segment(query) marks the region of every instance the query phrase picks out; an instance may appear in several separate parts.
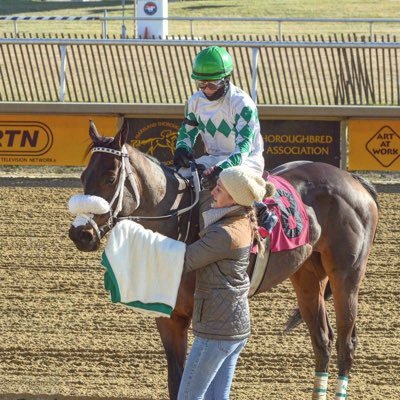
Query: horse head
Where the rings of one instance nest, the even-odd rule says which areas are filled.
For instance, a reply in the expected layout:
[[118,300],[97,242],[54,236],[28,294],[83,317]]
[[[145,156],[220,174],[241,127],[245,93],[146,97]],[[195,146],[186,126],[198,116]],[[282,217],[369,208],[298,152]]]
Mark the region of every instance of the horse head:
[[92,154],[88,164],[81,176],[84,194],[72,196],[69,202],[70,213],[77,215],[69,230],[69,237],[80,251],[94,251],[99,248],[101,239],[114,225],[119,220],[126,218],[135,220],[150,228],[171,237],[178,237],[179,226],[178,217],[180,207],[185,206],[190,202],[192,192],[186,181],[179,177],[174,171],[129,145],[128,140],[128,126],[125,122],[115,137],[104,137],[99,134],[94,123],[90,121],[89,134],[92,141],[89,150]]
[[[116,218],[123,216],[131,215],[140,205],[140,181],[136,175],[136,171],[132,168],[129,158],[132,149],[127,145],[128,133],[128,128],[125,122],[114,138],[101,136],[92,120],[89,127],[89,135],[92,141],[89,149],[92,153],[89,163],[82,173],[81,178],[84,194],[73,196],[69,202],[69,209],[76,217],[69,230],[69,236],[79,250],[86,251],[93,251],[98,249],[100,245],[100,239],[111,229]],[[124,183],[129,173],[130,186]]]

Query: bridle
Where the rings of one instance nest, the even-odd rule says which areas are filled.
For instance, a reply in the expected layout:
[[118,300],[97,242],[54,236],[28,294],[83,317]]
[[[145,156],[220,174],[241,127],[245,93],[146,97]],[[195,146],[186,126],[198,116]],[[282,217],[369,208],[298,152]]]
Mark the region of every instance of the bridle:
[[[77,217],[74,222],[80,225],[88,223],[93,227],[99,240],[106,233],[114,227],[117,222],[126,219],[138,222],[144,220],[155,220],[166,219],[179,216],[193,209],[199,201],[200,183],[198,174],[196,168],[195,163],[191,163],[191,170],[193,178],[193,184],[195,192],[195,200],[187,207],[180,209],[168,214],[159,216],[130,216],[122,217],[118,216],[122,208],[124,194],[124,190],[126,179],[128,179],[135,197],[136,204],[133,211],[137,210],[141,203],[141,199],[139,189],[133,173],[132,167],[129,161],[129,155],[125,145],[123,145],[120,151],[104,147],[93,147],[91,151],[93,153],[100,152],[110,154],[121,158],[121,164],[119,172],[118,182],[113,196],[111,200],[108,204],[108,210],[104,213],[109,212],[110,216],[105,224],[99,227],[94,220],[95,212],[77,213]],[[96,198],[103,203],[107,201],[105,199],[95,196],[89,196],[92,198]],[[188,226],[184,240],[185,242],[187,238],[190,230]],[[77,196],[83,197],[81,195],[74,195],[70,200],[70,204],[72,199]],[[116,206],[114,211],[112,207],[116,201]],[[189,222],[190,225],[190,217]]]

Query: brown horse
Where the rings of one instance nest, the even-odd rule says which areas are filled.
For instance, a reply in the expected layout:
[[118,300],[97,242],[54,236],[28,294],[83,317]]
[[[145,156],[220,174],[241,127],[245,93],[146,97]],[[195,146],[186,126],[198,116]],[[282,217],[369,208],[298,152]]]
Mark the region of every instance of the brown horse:
[[[263,293],[289,277],[296,292],[301,316],[308,326],[315,356],[315,373],[314,393],[320,393],[318,399],[322,399],[327,383],[327,375],[333,342],[333,332],[326,312],[324,295],[328,282],[333,296],[336,316],[339,386],[347,379],[353,362],[357,339],[355,324],[357,313],[359,287],[365,274],[367,261],[374,237],[378,221],[377,195],[373,187],[363,179],[325,163],[295,162],[280,166],[271,172],[285,178],[296,188],[305,203],[310,220],[310,243],[290,251],[271,253],[266,274],[258,291]],[[183,237],[189,242],[196,240],[198,232],[197,213],[190,211],[178,212],[194,203],[193,191],[186,181],[171,169],[127,144],[127,128],[125,123],[115,138],[101,137],[92,122],[88,133],[92,140],[92,156],[81,177],[85,195],[101,197],[111,209],[86,210],[85,218],[80,217],[71,226],[68,234],[80,251],[93,251],[99,249],[100,239],[119,219],[133,215],[144,226],[174,238]],[[167,355],[169,394],[171,399],[176,399],[187,351],[187,335],[191,320],[195,279],[194,274],[183,274],[176,306],[171,318],[157,318],[156,322]],[[185,232],[188,222],[192,222],[189,232]]]

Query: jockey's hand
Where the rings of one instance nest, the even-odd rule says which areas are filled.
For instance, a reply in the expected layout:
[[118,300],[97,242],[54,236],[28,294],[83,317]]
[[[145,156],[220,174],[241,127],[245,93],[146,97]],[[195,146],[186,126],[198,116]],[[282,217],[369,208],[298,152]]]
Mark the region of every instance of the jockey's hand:
[[209,190],[211,191],[215,186],[217,182],[219,175],[222,171],[223,169],[219,166],[214,166],[204,171],[201,181],[201,182],[203,189]]
[[196,162],[196,168],[199,176],[202,177],[206,169],[206,167],[202,164],[197,164]]
[[178,169],[182,167],[187,168],[191,167],[190,166],[190,161],[194,160],[193,152],[192,154],[190,151],[183,147],[180,147],[175,150],[173,161],[174,166]]

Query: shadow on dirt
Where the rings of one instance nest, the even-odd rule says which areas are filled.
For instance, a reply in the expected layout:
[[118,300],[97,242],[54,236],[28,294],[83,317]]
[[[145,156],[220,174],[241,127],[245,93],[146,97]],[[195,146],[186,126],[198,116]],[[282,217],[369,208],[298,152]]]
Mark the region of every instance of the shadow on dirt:
[[26,178],[15,177],[11,178],[0,178],[0,187],[35,187],[74,188],[81,188],[82,186],[81,182],[79,178]]

